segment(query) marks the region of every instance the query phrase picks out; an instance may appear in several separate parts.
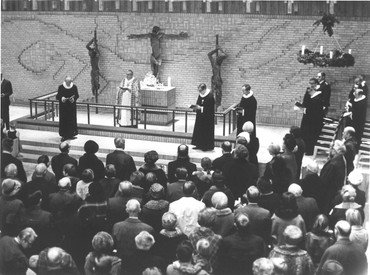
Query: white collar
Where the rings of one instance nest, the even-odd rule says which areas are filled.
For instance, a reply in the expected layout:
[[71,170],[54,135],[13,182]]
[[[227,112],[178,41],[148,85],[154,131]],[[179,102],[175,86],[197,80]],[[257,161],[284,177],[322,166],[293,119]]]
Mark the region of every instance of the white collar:
[[366,83],[366,81],[362,81],[361,84],[363,87]]
[[253,92],[252,89],[248,95],[243,94],[243,98],[247,98],[246,99],[252,96],[253,96]]
[[311,94],[311,98],[313,98],[322,93],[320,92],[322,91],[316,91],[312,96]]
[[319,82],[320,84],[325,82],[325,80],[323,80]]
[[366,96],[365,95],[361,95],[361,97],[357,99],[356,97],[354,100],[356,102],[358,102],[366,98]]
[[70,85],[71,86],[67,86],[66,82],[63,82],[63,84],[64,88],[68,89],[72,88],[74,84],[73,83],[72,81]]
[[202,96],[202,94],[198,94],[201,95],[199,96],[203,98],[207,96],[210,92],[209,88],[208,90],[207,88],[206,91]]

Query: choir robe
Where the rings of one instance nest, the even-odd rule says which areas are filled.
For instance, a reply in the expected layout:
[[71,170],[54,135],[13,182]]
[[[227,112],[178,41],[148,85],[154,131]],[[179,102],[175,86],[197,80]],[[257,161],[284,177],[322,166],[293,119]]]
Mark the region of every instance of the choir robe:
[[362,99],[358,100],[354,99],[352,102],[352,118],[351,125],[354,127],[355,131],[355,135],[358,141],[361,143],[361,139],[363,134],[366,117],[367,105],[367,99],[368,98],[364,97]]
[[[78,134],[77,127],[76,103],[79,96],[77,86],[72,83],[68,88],[64,82],[63,85],[59,85],[58,92],[56,98],[59,102],[59,135],[64,138],[71,138]],[[72,103],[67,99],[72,97],[74,95],[74,102]],[[62,97],[66,97],[67,101],[63,103],[62,101]]]
[[198,148],[205,151],[214,149],[214,129],[215,107],[215,102],[213,94],[208,91],[203,95],[199,95],[196,104],[203,108],[200,110],[196,110],[196,119],[193,134],[192,140],[191,144],[196,146]]
[[254,126],[254,130],[252,134],[252,135],[256,136],[256,116],[257,102],[254,96],[252,91],[249,95],[245,96],[243,95],[239,104],[239,107],[242,108],[241,112],[242,113],[238,115],[237,122],[237,135],[243,131],[242,128],[245,122],[250,121],[252,122]]
[[302,137],[306,145],[305,151],[308,156],[313,154],[314,147],[317,141],[322,129],[323,125],[324,109],[323,111],[323,96],[321,91],[317,91],[311,96],[307,91],[304,97],[303,104],[302,104],[305,109],[302,119],[301,124]]

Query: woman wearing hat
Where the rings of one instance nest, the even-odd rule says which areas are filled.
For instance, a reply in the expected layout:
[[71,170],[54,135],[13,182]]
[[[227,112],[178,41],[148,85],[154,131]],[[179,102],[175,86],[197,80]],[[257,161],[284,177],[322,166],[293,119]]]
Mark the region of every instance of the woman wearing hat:
[[160,183],[164,188],[166,192],[166,190],[168,181],[165,173],[162,168],[157,165],[156,162],[159,158],[159,156],[157,152],[153,150],[152,150],[150,151],[149,151],[144,154],[144,158],[145,164],[140,167],[139,171],[143,172],[145,175],[149,173],[150,172],[154,173],[157,179],[158,183]]
[[91,169],[94,173],[94,179],[98,181],[99,180],[103,178],[104,178],[105,172],[105,168],[103,163],[96,155],[99,149],[99,145],[94,141],[93,140],[89,140],[85,143],[84,148],[85,154],[79,158],[79,163],[78,168],[80,176],[84,170],[87,169]]

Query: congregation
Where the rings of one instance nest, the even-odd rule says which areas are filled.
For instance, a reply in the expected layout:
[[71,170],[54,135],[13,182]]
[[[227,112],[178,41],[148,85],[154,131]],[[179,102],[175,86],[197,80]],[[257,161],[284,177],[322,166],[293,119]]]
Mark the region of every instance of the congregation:
[[365,201],[365,193],[359,187],[364,180],[362,175],[352,164],[358,149],[354,127],[345,127],[342,140],[336,140],[330,150],[329,158],[320,171],[317,162],[313,160],[305,167],[301,167],[305,144],[299,127],[292,127],[282,141],[283,147],[272,143],[268,148],[271,158],[262,174],[258,168],[257,154],[259,147],[258,138],[253,135],[254,123],[246,122],[242,130],[252,134],[239,134],[234,145],[227,141],[221,143],[222,155],[213,160],[207,157],[202,158],[200,168],[190,161],[189,148],[184,143],[178,146],[177,159],[168,163],[168,172],[157,165],[158,153],[153,150],[144,154],[144,164],[138,169],[132,157],[125,152],[125,140],[119,136],[114,139],[116,149],[107,155],[105,165],[97,156],[99,145],[91,139],[84,144],[85,153],[77,160],[69,155],[70,146],[67,140],[59,144],[60,154],[53,156],[42,155],[38,159],[32,178],[28,181],[21,161],[11,155],[14,140],[6,137],[2,138],[2,179],[0,203],[0,274],[177,274],[335,274],[361,275],[367,273],[367,260],[365,253],[368,243],[368,234],[363,226]]

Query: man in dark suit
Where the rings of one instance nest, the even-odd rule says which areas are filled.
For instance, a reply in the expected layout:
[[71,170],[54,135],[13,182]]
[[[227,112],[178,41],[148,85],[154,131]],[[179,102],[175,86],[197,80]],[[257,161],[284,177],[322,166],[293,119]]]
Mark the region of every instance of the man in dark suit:
[[176,169],[176,175],[177,181],[172,183],[167,184],[167,189],[166,200],[170,202],[170,203],[179,199],[185,196],[183,192],[183,186],[186,181],[188,176],[186,168],[182,167],[180,167]]
[[195,164],[190,162],[190,160],[188,152],[188,146],[184,144],[180,144],[182,145],[178,146],[178,150],[177,159],[173,161],[168,163],[168,179],[170,183],[175,182],[177,181],[176,174],[176,169],[180,167],[184,167],[187,171],[187,178],[185,179],[189,180],[193,173],[193,172],[197,170],[197,168]]
[[59,149],[61,153],[53,157],[52,158],[51,163],[52,169],[55,175],[56,181],[59,181],[62,177],[63,179],[63,168],[65,164],[73,164],[77,168],[78,164],[77,160],[72,157],[68,155],[70,147],[69,143],[65,141],[64,141],[59,144]]
[[112,164],[115,166],[116,172],[116,177],[120,179],[121,180],[129,180],[132,173],[132,172],[136,171],[136,167],[133,159],[131,156],[124,152],[125,146],[125,140],[122,138],[118,137],[114,139],[114,141],[116,148],[117,149],[113,152],[108,154],[106,158],[106,164]]
[[233,157],[231,153],[232,149],[232,144],[228,141],[224,141],[221,146],[222,152],[222,156],[221,156],[217,158],[213,161],[212,166],[213,170],[217,170],[215,169],[222,171],[223,166],[227,163],[233,160]]
[[126,207],[126,212],[128,213],[129,217],[123,221],[118,223],[114,224],[112,234],[115,241],[116,246],[117,250],[117,254],[121,259],[125,259],[131,256],[135,253],[136,249],[135,238],[141,231],[146,231],[151,234],[154,234],[154,229],[147,224],[142,222],[138,217],[141,211],[140,204],[136,199],[132,199],[127,202]]
[[263,208],[258,205],[258,201],[260,194],[259,190],[254,185],[248,188],[246,195],[248,204],[239,208],[235,210],[235,216],[239,213],[246,214],[249,218],[249,227],[251,233],[261,237],[264,240],[265,244],[270,244],[271,234],[271,214],[268,210]]
[[11,163],[16,164],[18,173],[18,177],[23,183],[27,182],[27,177],[22,162],[18,159],[12,156],[11,151],[12,153],[13,140],[6,138],[2,140],[2,144],[1,165],[1,178],[3,178],[4,174],[4,170],[7,165]]
[[243,94],[241,100],[239,104],[237,123],[237,135],[239,135],[243,130],[243,126],[245,122],[250,121],[252,122],[254,126],[254,130],[252,134],[254,136],[256,136],[256,119],[257,103],[256,99],[253,94],[254,94],[249,84],[246,84],[242,86],[242,90]]
[[323,72],[319,72],[317,76],[317,78],[319,82],[319,87],[320,85],[319,91],[321,91],[323,96],[323,105],[325,113],[326,114],[327,114],[329,106],[330,106],[331,87],[326,81],[326,74]]
[[4,78],[3,77],[2,72],[1,75],[1,118],[2,118],[7,130],[9,130],[9,113],[10,99],[10,95],[12,95],[13,94],[12,85],[10,81]]
[[257,188],[259,189],[260,194],[258,202],[258,205],[263,208],[269,210],[271,214],[275,213],[275,212],[278,207],[280,203],[280,195],[276,193],[273,192],[272,184],[270,180],[266,178],[262,177],[258,180],[257,184]]

